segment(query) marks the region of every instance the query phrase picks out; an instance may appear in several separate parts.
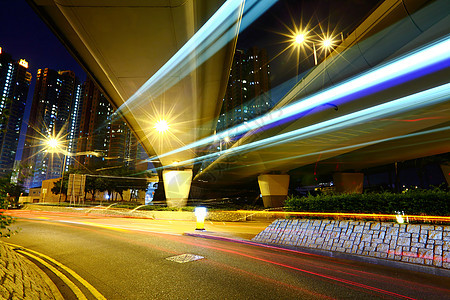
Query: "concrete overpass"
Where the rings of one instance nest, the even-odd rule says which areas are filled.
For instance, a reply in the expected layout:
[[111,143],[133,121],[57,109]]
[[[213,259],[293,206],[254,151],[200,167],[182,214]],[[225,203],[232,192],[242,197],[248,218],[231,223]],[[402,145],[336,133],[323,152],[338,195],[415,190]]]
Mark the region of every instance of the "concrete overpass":
[[[182,205],[187,197],[192,176],[192,164],[199,155],[197,148],[188,146],[213,134],[227,80],[243,9],[240,4],[229,12],[227,30],[219,37],[228,36],[222,47],[207,58],[201,58],[205,50],[192,52],[183,59],[189,62],[184,70],[176,69],[166,77],[163,87],[157,86],[150,90],[146,86],[158,73],[222,5],[224,1],[175,1],[165,0],[148,2],[139,0],[121,1],[93,0],[78,1],[64,0],[53,1],[31,0],[29,2],[108,96],[135,133],[150,156],[157,155],[163,166],[169,167],[163,174],[168,202],[172,205]],[[224,153],[213,163],[196,175],[196,180],[206,181],[210,184],[232,184],[264,174],[260,179],[264,197],[282,199],[287,191],[288,176],[283,175],[290,170],[322,161],[328,161],[324,170],[338,163],[341,170],[357,169],[376,164],[446,152],[450,150],[446,128],[450,124],[449,99],[404,110],[400,110],[329,131],[303,138],[297,137],[265,147],[252,147],[251,151],[239,152],[239,157],[231,152]],[[449,31],[448,1],[403,0],[387,0],[380,5],[328,58],[314,69],[287,94],[273,110],[279,110],[341,83],[355,76],[448,35]],[[445,66],[408,81],[386,84],[384,88],[364,94],[360,93],[349,101],[336,99],[261,130],[247,132],[232,148],[247,145],[340,117],[440,86],[449,81],[449,67]],[[171,128],[170,133],[159,135],[153,126],[161,119],[169,120]],[[410,146],[419,141],[423,144],[418,147]]]
[[[280,206],[276,199],[284,199],[289,181],[289,171],[295,169],[296,174],[307,174],[314,177],[326,173],[336,173],[335,182],[341,184],[340,190],[362,188],[363,174],[344,174],[348,172],[354,173],[364,168],[442,153],[450,152],[450,92],[447,87],[438,101],[433,102],[431,98],[423,105],[404,106],[400,107],[389,106],[393,101],[410,97],[409,104],[416,103],[413,94],[424,100],[425,92],[437,87],[441,87],[449,82],[450,74],[448,55],[432,69],[428,69],[390,80],[352,95],[336,96],[345,83],[362,82],[359,78],[366,73],[369,81],[376,80],[375,70],[442,38],[448,40],[450,32],[449,1],[385,1],[346,38],[328,58],[310,72],[288,93],[281,100],[265,118],[269,120],[290,112],[288,107],[307,102],[327,94],[330,100],[310,107],[265,127],[249,131],[210,165],[197,175],[195,179],[211,182],[232,181],[237,182],[258,176],[261,190],[270,206]],[[379,113],[351,121],[366,109],[380,107]],[[426,57],[427,62],[434,57]],[[416,61],[410,61],[412,67]]]

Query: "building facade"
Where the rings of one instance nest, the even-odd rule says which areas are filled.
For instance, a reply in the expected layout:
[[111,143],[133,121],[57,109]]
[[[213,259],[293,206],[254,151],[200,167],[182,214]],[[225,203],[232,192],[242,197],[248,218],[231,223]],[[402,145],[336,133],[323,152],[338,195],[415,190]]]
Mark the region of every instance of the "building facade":
[[252,119],[267,112],[272,106],[270,96],[270,70],[266,50],[254,47],[247,50],[236,50],[230,72],[226,93],[224,97],[221,113],[217,125],[217,132],[221,131]]
[[0,46],[0,137],[0,177],[13,172],[14,165],[23,117],[30,83],[32,78],[31,74],[27,71],[28,67],[28,62],[23,59],[15,62],[10,55],[3,52]]
[[[68,153],[69,147],[75,143],[70,141],[72,125],[77,123],[78,116],[77,112],[73,111],[74,105],[77,101],[77,93],[80,89],[80,84],[78,79],[72,71],[57,71],[47,68],[37,70],[36,83],[27,130],[22,158],[22,162],[29,167],[25,182],[25,186],[28,188],[40,186],[43,180],[51,179],[60,177],[66,163],[64,159],[69,160]],[[50,151],[46,143],[51,138],[56,138],[60,144],[59,148],[63,151],[56,152]]]
[[142,147],[138,147],[138,141],[125,122],[119,117],[114,114],[114,109],[105,96],[95,83],[89,77],[83,85],[83,96],[77,148],[76,166],[101,167],[110,166],[125,166],[135,170],[137,159],[142,156]]

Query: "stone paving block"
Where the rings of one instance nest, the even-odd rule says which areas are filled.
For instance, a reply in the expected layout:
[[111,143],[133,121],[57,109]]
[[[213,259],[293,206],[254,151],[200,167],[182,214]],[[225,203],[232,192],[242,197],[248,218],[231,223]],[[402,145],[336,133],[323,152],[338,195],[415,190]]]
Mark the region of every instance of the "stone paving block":
[[0,298],[3,299],[9,299],[11,294],[9,290],[8,290],[2,285],[0,285]]
[[411,233],[413,233],[418,234],[420,231],[420,225],[414,224],[408,224],[407,227],[406,232]]
[[426,243],[428,239],[428,235],[426,234],[421,234],[419,240],[420,243]]
[[325,226],[325,230],[330,230],[330,231],[334,228],[334,224],[328,224]]
[[357,225],[356,227],[355,225],[354,232],[362,232],[363,230],[363,226],[359,225]]
[[443,250],[448,251],[450,251],[450,241],[443,241],[443,246],[442,244]]
[[394,227],[392,228],[388,228],[387,232],[386,233],[387,236],[397,236],[399,232],[399,229]]
[[434,230],[434,225],[421,225],[421,230]]
[[397,239],[397,245],[406,246],[408,246],[412,245],[410,243],[410,239],[405,237],[401,237]]
[[442,235],[442,231],[440,230],[433,230],[428,233],[428,239],[433,240],[441,240],[443,236]]
[[380,230],[381,226],[381,224],[379,223],[372,223],[370,227],[371,230]]
[[338,226],[341,228],[348,228],[349,224],[349,221],[341,221]]
[[387,244],[379,244],[377,247],[376,251],[380,252],[381,253],[385,253],[385,252],[387,253],[389,249],[389,245]]
[[444,263],[450,263],[450,251],[443,251],[443,253],[442,258]]
[[425,262],[423,262],[427,265],[433,265],[433,259],[425,259]]
[[418,252],[418,257],[424,258],[427,259],[433,258],[434,255],[433,250],[427,249],[419,249]]
[[435,255],[433,261],[433,265],[437,267],[442,267],[442,256],[439,255]]

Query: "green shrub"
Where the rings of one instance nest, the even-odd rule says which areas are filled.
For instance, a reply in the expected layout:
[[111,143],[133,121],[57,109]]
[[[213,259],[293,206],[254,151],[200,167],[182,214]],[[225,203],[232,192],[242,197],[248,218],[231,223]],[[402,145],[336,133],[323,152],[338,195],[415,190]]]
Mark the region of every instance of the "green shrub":
[[6,190],[5,192],[4,187],[5,186],[0,183],[0,237],[9,237],[15,231],[11,231],[9,227],[14,221],[12,217],[5,215],[3,210],[7,210],[9,202],[6,196]]
[[289,196],[285,203],[285,208],[290,211],[317,212],[367,213],[373,213],[394,214],[398,211],[403,211],[408,214],[421,215],[450,215],[450,192],[437,189],[433,190],[411,190],[404,193],[398,194],[387,192],[378,193],[356,194],[319,195],[315,196],[310,195],[305,197]]

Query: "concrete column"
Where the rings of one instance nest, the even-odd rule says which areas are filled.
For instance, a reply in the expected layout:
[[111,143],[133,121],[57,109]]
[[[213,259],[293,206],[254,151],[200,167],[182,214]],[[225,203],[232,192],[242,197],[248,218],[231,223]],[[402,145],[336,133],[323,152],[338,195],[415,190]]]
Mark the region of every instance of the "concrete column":
[[187,201],[189,194],[193,173],[191,168],[187,170],[163,170],[163,178],[165,193],[167,204],[170,207],[181,207],[186,206]]
[[289,175],[265,174],[258,176],[258,181],[263,200],[264,207],[279,207],[283,206],[288,194],[289,179]]
[[440,165],[442,171],[446,180],[448,186],[450,186],[450,165]]
[[341,193],[354,193],[361,194],[363,191],[364,173],[333,173],[333,181],[336,192]]

